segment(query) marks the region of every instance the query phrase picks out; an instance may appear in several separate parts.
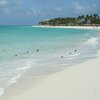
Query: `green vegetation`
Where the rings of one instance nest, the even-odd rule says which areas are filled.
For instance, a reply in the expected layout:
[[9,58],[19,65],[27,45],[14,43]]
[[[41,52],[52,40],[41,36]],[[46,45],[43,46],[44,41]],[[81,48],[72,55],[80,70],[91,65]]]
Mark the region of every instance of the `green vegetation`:
[[74,18],[69,17],[65,18],[58,18],[50,19],[39,22],[39,25],[55,26],[100,26],[100,16],[98,14],[94,14],[92,15],[88,15],[84,16],[86,15],[78,16],[77,18],[73,17]]

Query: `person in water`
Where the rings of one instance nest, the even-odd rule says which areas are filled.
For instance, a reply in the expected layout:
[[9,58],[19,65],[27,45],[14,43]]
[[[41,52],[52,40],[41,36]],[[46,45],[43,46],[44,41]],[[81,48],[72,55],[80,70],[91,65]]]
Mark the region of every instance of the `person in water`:
[[60,57],[63,58],[63,56]]
[[17,54],[14,56],[19,56]]
[[75,53],[77,50],[74,50]]
[[68,53],[71,55],[73,53]]
[[40,50],[37,49],[36,51],[38,52]]
[[6,51],[4,48],[3,51]]
[[27,55],[29,53],[27,50]]

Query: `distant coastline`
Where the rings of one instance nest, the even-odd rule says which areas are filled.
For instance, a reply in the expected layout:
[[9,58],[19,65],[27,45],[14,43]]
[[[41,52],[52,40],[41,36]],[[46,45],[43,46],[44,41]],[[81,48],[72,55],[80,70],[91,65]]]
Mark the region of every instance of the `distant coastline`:
[[50,19],[46,19],[42,21],[41,20],[38,24],[38,26],[31,26],[34,27],[49,28],[70,28],[77,29],[75,28],[80,29],[100,29],[100,16],[98,14],[95,14],[91,15],[82,15],[77,17],[73,17],[59,18],[61,17]]
[[52,26],[61,27],[63,27],[61,26],[68,28],[66,27],[71,28],[77,28],[75,27],[81,28],[79,27],[83,28],[83,27],[87,28],[88,27],[93,28],[97,27],[95,28],[100,27],[100,16],[97,14],[93,14],[91,15],[83,15],[76,17],[68,17],[62,18],[60,17],[51,19],[47,19],[43,20],[38,23],[40,26],[47,26],[45,27],[49,26],[52,27],[50,26],[54,27]]

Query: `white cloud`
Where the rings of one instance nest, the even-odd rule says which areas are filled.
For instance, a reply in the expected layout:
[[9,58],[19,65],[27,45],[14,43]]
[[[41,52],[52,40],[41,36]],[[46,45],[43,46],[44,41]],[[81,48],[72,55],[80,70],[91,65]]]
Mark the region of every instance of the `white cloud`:
[[13,0],[13,4],[17,6],[21,5],[22,1],[23,0]]
[[87,6],[85,6],[81,4],[78,2],[73,2],[72,5],[73,8],[76,13],[85,13],[87,9]]
[[69,9],[70,11],[71,9],[74,15],[76,14],[77,15],[83,14],[87,14],[100,13],[100,11],[99,4],[94,3],[96,4],[86,4],[88,5],[84,4],[83,4],[79,2],[73,2],[70,8]]
[[0,0],[0,7],[4,6],[8,3],[7,2],[6,0]]
[[31,10],[29,10],[25,12],[27,17],[28,15],[29,17],[34,16],[34,12]]
[[31,17],[29,18],[37,17],[39,14],[37,10],[35,9],[18,9],[19,12],[16,13],[16,16],[21,17]]
[[35,17],[39,16],[39,11],[37,9],[33,8],[34,9],[29,9],[24,12],[26,12],[26,16],[31,17]]
[[54,10],[58,12],[64,11],[63,10],[63,8],[61,7],[56,7]]
[[10,14],[10,8],[4,8],[3,11],[5,14]]

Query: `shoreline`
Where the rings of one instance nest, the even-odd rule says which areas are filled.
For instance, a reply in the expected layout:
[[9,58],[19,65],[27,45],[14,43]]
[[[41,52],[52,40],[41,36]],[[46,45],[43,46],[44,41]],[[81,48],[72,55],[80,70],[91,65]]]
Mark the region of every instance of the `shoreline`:
[[45,26],[31,26],[34,27],[47,28],[65,28],[78,29],[100,29],[100,26],[47,26],[43,25]]
[[[50,98],[50,100],[65,100],[65,99],[68,99],[68,100],[74,100],[69,98],[70,98],[72,95],[74,95],[74,92],[72,93],[71,91],[78,91],[76,87],[78,88],[78,86],[76,86],[73,84],[72,83],[77,83],[77,81],[79,81],[78,85],[80,86],[80,85],[82,85],[80,88],[88,88],[88,87],[82,87],[84,84],[83,84],[84,82],[83,82],[83,79],[85,81],[84,79],[86,79],[86,85],[87,85],[89,79],[89,84],[91,84],[91,80],[90,79],[92,79],[95,76],[95,78],[97,77],[100,77],[100,75],[97,75],[99,69],[99,65],[100,65],[99,61],[100,61],[100,54],[98,54],[99,56],[98,58],[93,59],[91,58],[91,59],[85,61],[84,59],[82,63],[78,63],[68,67],[68,68],[63,69],[63,71],[62,70],[58,72],[56,72],[48,75],[44,75],[43,77],[42,75],[38,76],[35,77],[35,76],[31,76],[34,74],[30,75],[30,77],[25,74],[26,76],[22,75],[20,78],[18,78],[18,81],[16,82],[16,80],[14,80],[14,84],[13,84],[7,88],[5,89],[4,94],[0,97],[0,100],[21,100],[21,98],[25,100],[31,100],[31,98],[35,100],[49,100],[49,96],[52,95],[54,98]],[[98,80],[93,79],[93,82],[94,82],[93,84],[95,84],[95,81],[96,81],[96,84],[98,84],[99,82],[98,80],[100,79],[98,78]],[[69,94],[71,96],[68,98],[68,97],[66,97],[66,94]],[[52,88],[51,84],[53,84],[55,86]],[[94,39],[94,42],[91,43],[93,43],[96,42],[97,43],[97,41]],[[54,94],[52,94],[53,92],[57,92],[55,95]],[[64,67],[65,66],[63,62],[63,65],[61,67]],[[86,74],[87,77],[84,77],[85,76],[85,73],[88,73]],[[55,90],[55,87],[57,86],[57,90]],[[64,91],[64,94],[62,92],[59,92],[59,91]],[[96,70],[97,73],[94,73],[94,71]],[[78,27],[74,27],[78,29],[80,29]],[[75,90],[72,89],[72,87],[75,88]],[[80,89],[78,93],[82,91]],[[69,91],[71,92],[71,94],[69,94]],[[77,95],[80,96],[80,94],[76,94]],[[38,95],[40,96],[40,98],[38,98]],[[90,100],[90,99],[85,99],[85,100]],[[35,26],[35,27],[39,27],[39,26]],[[95,86],[93,86],[94,88],[95,89]],[[98,90],[97,91],[100,91],[100,89]],[[88,77],[88,80],[86,78]],[[79,80],[77,80],[77,77]],[[100,87],[99,84],[98,87]],[[69,89],[69,91],[66,90]],[[96,91],[96,90],[93,90],[93,91]],[[42,90],[44,93],[42,93]],[[78,98],[75,98],[77,100]],[[80,82],[82,81],[83,83]],[[44,28],[46,28],[45,26]],[[58,29],[59,27],[57,27]],[[71,28],[73,28],[72,26]],[[85,27],[84,29],[86,29]],[[94,67],[96,67],[95,69]],[[87,70],[89,71],[87,72]],[[88,77],[88,75],[90,76]],[[48,87],[48,85],[50,86]],[[59,87],[61,88],[59,89]],[[91,87],[89,87],[91,89]],[[95,93],[93,92],[93,94]],[[58,96],[60,97],[58,98]],[[63,97],[65,97],[64,99]],[[98,100],[97,98],[96,100]],[[53,27],[56,28],[56,27]],[[98,50],[98,49],[95,49]],[[57,68],[57,65],[56,65]],[[50,90],[50,91],[47,91]],[[61,99],[58,99],[61,98]],[[49,26],[51,28],[51,27]],[[61,26],[63,28],[63,27]],[[47,66],[48,67],[48,65]],[[69,71],[70,70],[70,72]],[[98,93],[100,95],[100,94]],[[82,97],[82,95],[81,96]]]
[[73,100],[78,100],[76,99],[83,100],[99,100],[100,98],[100,66],[100,52],[96,55],[99,55],[99,57],[85,62],[80,64],[79,64],[69,67],[66,69],[62,71],[54,73],[50,75],[46,76],[40,76],[27,78],[27,77],[22,80],[20,78],[17,83],[14,84],[5,91],[4,96],[3,94],[0,98],[0,100],[32,100],[30,99],[39,100],[66,100],[64,99]]

